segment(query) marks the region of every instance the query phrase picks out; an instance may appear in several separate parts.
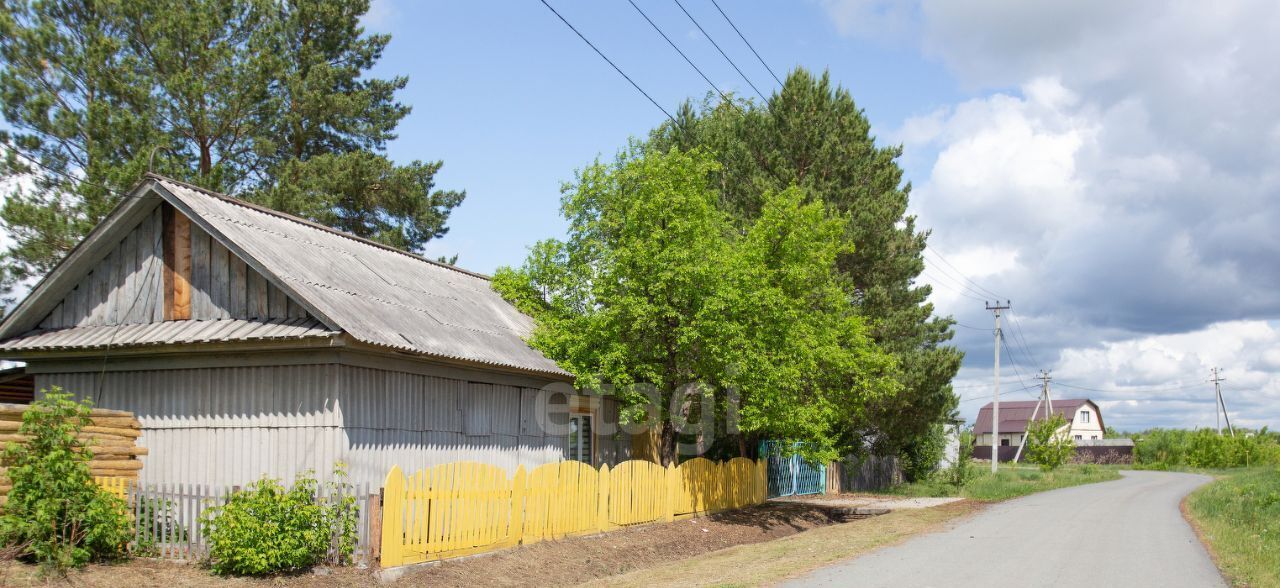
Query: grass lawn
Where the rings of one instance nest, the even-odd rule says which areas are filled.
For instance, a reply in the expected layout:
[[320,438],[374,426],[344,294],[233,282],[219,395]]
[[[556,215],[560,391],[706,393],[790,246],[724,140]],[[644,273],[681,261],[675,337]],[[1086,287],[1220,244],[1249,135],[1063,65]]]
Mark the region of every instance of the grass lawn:
[[960,490],[942,480],[929,480],[897,486],[887,491],[891,494],[916,497],[951,496],[960,496],[982,501],[999,501],[1053,489],[1112,480],[1120,478],[1119,468],[1112,466],[1066,464],[1053,472],[1042,472],[1035,466],[1001,464],[997,474],[991,475],[988,464],[974,464],[975,476]]
[[1213,553],[1220,568],[1237,586],[1264,587],[1280,587],[1280,468],[1271,467],[1230,471],[1221,475],[1219,479],[1193,492],[1186,501],[1187,512]]

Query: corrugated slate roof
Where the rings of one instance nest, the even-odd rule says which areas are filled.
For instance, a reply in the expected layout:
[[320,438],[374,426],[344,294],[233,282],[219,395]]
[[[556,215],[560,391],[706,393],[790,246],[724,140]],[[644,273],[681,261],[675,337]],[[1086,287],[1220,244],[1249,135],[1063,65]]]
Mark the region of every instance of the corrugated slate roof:
[[525,342],[533,327],[533,321],[493,291],[487,278],[290,216],[163,178],[152,178],[203,222],[210,233],[222,237],[224,244],[261,264],[267,273],[282,281],[315,316],[362,342],[403,351],[564,376],[568,373]]
[[133,347],[137,346],[235,341],[239,342],[289,340],[331,337],[340,334],[312,318],[283,321],[265,322],[234,319],[199,321],[169,321],[159,323],[80,327],[43,331],[33,331],[23,336],[0,343],[0,351],[54,351],[59,350]]
[[[1037,401],[1001,401],[1000,406],[1000,433],[1021,433],[1026,431],[1028,421],[1032,420],[1032,412],[1036,410]],[[1068,424],[1072,423],[1077,410],[1083,405],[1092,401],[1085,399],[1054,399],[1053,404],[1053,414],[1062,415]],[[992,404],[988,403],[979,410],[974,429],[975,434],[991,433],[991,422]],[[1043,419],[1048,415],[1047,406],[1042,404],[1035,414],[1035,419]],[[1101,415],[1099,410],[1098,418],[1101,425]]]

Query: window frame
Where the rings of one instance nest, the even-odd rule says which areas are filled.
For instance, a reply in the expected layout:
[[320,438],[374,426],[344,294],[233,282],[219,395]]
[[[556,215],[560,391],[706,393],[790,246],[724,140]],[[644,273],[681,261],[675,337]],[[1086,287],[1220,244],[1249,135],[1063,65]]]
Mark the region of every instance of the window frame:
[[[578,461],[595,467],[595,428],[594,415],[589,412],[573,412],[568,415],[569,419],[569,430],[566,442],[566,461]],[[587,424],[586,431],[587,442],[586,453],[587,459],[583,459],[582,424],[585,420]]]

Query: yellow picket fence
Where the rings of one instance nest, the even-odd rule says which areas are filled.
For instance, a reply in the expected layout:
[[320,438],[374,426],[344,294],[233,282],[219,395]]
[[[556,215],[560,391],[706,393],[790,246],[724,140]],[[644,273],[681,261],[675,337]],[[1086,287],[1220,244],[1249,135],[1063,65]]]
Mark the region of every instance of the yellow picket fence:
[[466,555],[566,536],[603,532],[623,526],[651,523],[763,503],[767,495],[766,463],[740,458],[718,463],[698,457],[677,466],[663,467],[652,462],[635,460],[598,468],[572,461],[544,464],[527,472],[522,465],[510,479],[502,468],[482,463],[463,462],[440,465],[406,476],[398,466],[392,468],[385,481],[382,511],[381,564],[384,568]]
[[126,499],[126,493],[128,485],[133,478],[119,477],[98,476],[94,478],[95,483],[104,490],[123,500]]

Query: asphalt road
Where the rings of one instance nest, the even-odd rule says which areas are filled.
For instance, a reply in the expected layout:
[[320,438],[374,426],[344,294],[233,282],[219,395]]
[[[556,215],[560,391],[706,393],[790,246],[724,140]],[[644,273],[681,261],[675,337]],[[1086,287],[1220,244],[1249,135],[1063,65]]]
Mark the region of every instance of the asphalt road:
[[991,588],[1008,586],[1197,587],[1227,586],[1178,508],[1182,497],[1211,478],[1198,475],[1145,471],[1124,473],[1121,480],[1055,490],[1001,503],[944,531],[926,535],[827,567],[791,581],[788,586],[942,587]]

